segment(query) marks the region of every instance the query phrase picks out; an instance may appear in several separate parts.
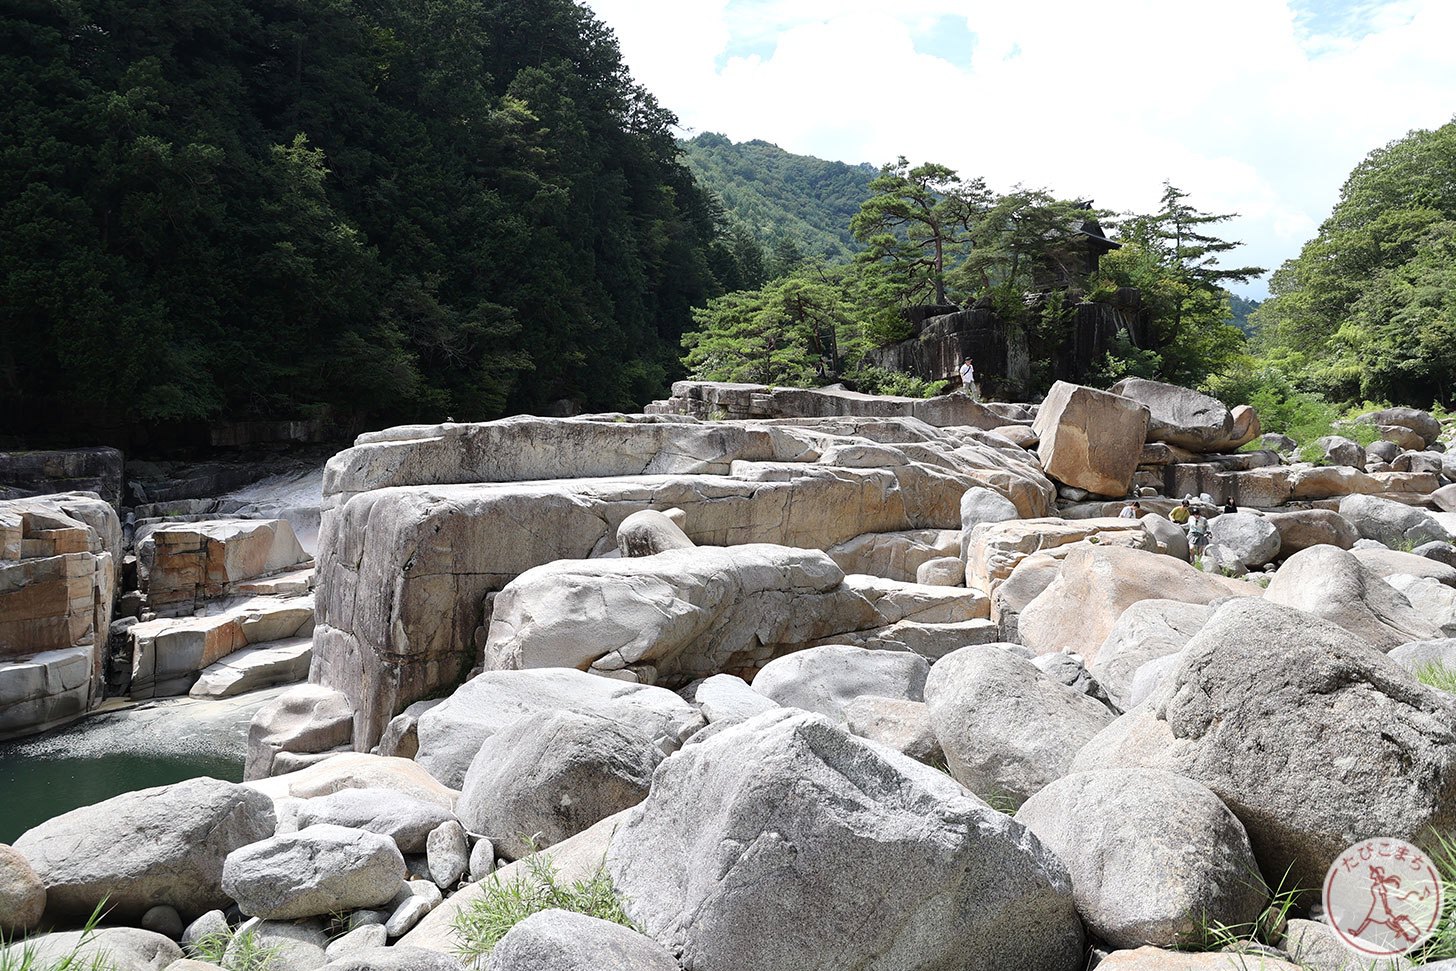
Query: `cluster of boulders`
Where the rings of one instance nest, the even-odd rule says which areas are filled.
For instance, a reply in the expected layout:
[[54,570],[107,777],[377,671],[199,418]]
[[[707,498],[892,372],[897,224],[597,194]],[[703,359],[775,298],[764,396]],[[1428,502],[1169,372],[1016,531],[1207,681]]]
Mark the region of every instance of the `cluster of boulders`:
[[[674,398],[746,418],[702,421],[671,402],[648,414],[400,428],[365,436],[328,465],[310,683],[287,691],[254,718],[243,784],[203,779],[117,797],[47,821],[0,851],[0,914],[51,949],[105,897],[115,924],[87,945],[112,947],[121,969],[159,969],[258,943],[273,949],[273,971],[370,968],[657,971],[1022,968],[1034,971],[1350,967],[1318,904],[1324,872],[1347,845],[1376,836],[1424,844],[1456,827],[1456,700],[1421,679],[1456,662],[1456,550],[1439,506],[1444,470],[1363,472],[1382,488],[1215,514],[1212,546],[1198,559],[1169,514],[1185,495],[1211,513],[1255,479],[1323,470],[1236,451],[1260,435],[1257,416],[1181,389],[1129,380],[1110,392],[1059,384],[1038,408],[718,386],[680,387]],[[520,920],[485,955],[464,929],[506,887],[540,880],[544,862],[560,881],[607,881],[629,926],[555,909]],[[1291,893],[1293,912],[1270,911],[1276,895]],[[1411,428],[1384,412],[1375,426]]]

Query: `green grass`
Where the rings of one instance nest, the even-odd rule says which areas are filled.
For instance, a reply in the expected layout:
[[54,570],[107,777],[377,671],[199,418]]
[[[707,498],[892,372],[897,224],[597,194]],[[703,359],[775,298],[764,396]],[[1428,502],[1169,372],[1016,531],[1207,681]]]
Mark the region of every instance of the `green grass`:
[[495,874],[483,888],[483,895],[458,913],[452,922],[457,942],[456,952],[468,963],[489,953],[511,928],[533,914],[550,909],[561,909],[583,914],[635,929],[641,930],[627,915],[602,864],[588,878],[565,884],[561,882],[552,863],[538,852],[525,859],[527,873],[505,883]]
[[[1183,946],[1184,950],[1203,951],[1219,951],[1249,943],[1273,946],[1282,938],[1287,921],[1304,891],[1290,884],[1287,868],[1264,910],[1251,922],[1232,925],[1207,919],[1206,915],[1196,920],[1198,929],[1193,939]],[[1266,887],[1260,874],[1252,873],[1246,878],[1256,882],[1261,889]]]
[[280,948],[275,945],[264,945],[252,931],[239,934],[229,931],[221,931],[204,937],[186,946],[188,957],[220,966],[228,971],[269,971]]
[[[1443,834],[1435,834],[1424,848],[1435,865],[1442,886],[1443,904],[1441,917],[1431,938],[1409,956],[1417,965],[1427,964],[1450,958],[1456,958],[1456,840]],[[1452,677],[1451,672],[1443,668],[1447,677]]]
[[105,950],[86,955],[80,952],[93,940],[99,920],[104,916],[105,898],[97,905],[83,927],[80,938],[68,953],[59,958],[43,959],[38,955],[35,942],[24,938],[8,938],[0,931],[0,971],[114,971]]
[[1430,661],[1419,665],[1414,673],[1419,682],[1428,686],[1447,692],[1456,693],[1456,672],[1437,661]]

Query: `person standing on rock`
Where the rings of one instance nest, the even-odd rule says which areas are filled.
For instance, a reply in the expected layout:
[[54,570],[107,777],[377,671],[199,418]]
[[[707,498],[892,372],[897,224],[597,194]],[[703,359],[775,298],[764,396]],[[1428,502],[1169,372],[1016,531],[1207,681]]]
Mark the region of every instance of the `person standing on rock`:
[[966,356],[958,371],[962,384],[962,391],[970,396],[974,401],[979,402],[980,398],[979,390],[975,383],[975,375],[973,363],[971,356]]
[[1190,551],[1194,560],[1202,557],[1209,543],[1210,537],[1210,527],[1209,522],[1202,509],[1200,508],[1193,512],[1189,522],[1188,535]]
[[1188,498],[1184,498],[1179,505],[1173,509],[1169,515],[1170,520],[1178,525],[1186,527],[1189,521],[1191,513],[1190,501]]

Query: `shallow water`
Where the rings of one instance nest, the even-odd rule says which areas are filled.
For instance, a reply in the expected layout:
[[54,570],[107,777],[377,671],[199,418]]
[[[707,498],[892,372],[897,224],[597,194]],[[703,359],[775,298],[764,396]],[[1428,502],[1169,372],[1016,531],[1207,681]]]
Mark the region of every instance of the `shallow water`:
[[94,714],[72,725],[35,737],[0,743],[0,843],[9,843],[28,829],[49,818],[126,792],[207,776],[237,782],[242,780],[248,725],[255,711],[287,688],[275,688],[221,701],[194,700],[183,698],[159,700],[128,709]]
[[242,760],[212,757],[155,756],[127,754],[92,757],[14,755],[0,744],[0,843],[12,843],[20,834],[51,817],[130,791],[206,776],[237,782],[243,778]]

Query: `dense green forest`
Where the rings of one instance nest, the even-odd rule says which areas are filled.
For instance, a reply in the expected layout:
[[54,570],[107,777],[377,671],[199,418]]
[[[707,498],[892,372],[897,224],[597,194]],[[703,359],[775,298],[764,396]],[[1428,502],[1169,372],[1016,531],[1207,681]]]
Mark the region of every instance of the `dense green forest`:
[[612,33],[572,0],[433,0],[428,4],[359,0],[165,0],[18,0],[0,13],[0,125],[6,133],[0,162],[0,415],[39,434],[86,433],[131,422],[247,417],[488,418],[569,397],[594,408],[631,407],[660,392],[678,365],[679,336],[693,305],[762,274],[737,265],[744,251],[725,233],[721,211],[680,162],[671,115],[629,77]]
[[845,261],[862,248],[848,227],[863,202],[871,196],[870,184],[878,171],[868,164],[852,165],[792,154],[770,143],[757,140],[735,143],[721,134],[704,133],[682,143],[685,162],[702,185],[718,197],[729,214],[746,228],[770,255],[771,266],[779,272],[788,269],[800,258],[818,258],[832,262]]
[[1456,124],[1455,120],[1433,131],[1416,131],[1370,153],[1351,173],[1331,214],[1297,257],[1285,263],[1271,278],[1272,297],[1255,313],[1257,363],[1268,382],[1285,382],[1339,401],[1388,400],[1418,405],[1451,402],[1456,371]]

